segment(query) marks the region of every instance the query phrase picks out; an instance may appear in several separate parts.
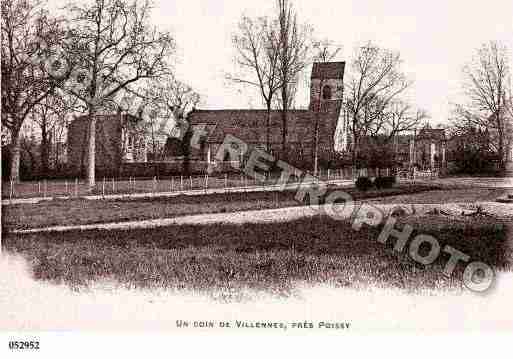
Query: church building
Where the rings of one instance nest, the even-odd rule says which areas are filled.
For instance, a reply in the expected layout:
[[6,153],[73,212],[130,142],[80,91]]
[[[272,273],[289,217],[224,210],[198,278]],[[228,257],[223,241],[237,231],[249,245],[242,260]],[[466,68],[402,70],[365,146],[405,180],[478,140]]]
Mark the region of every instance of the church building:
[[[326,63],[313,63],[310,88],[310,104],[308,110],[291,110],[287,111],[286,128],[286,158],[291,164],[298,165],[310,163],[314,155],[316,133],[318,137],[318,151],[319,161],[329,161],[335,153],[345,150],[347,138],[346,130],[342,114],[342,108],[345,62],[330,62]],[[192,154],[194,160],[213,162],[219,146],[223,143],[225,136],[232,135],[245,142],[248,146],[265,150],[267,146],[267,110],[240,109],[236,110],[196,110],[188,114],[188,122],[193,129],[197,126],[206,130],[207,134],[201,142],[201,149]],[[270,146],[271,154],[276,158],[284,158],[282,142],[283,129],[282,112],[278,110],[272,110],[270,118]]]

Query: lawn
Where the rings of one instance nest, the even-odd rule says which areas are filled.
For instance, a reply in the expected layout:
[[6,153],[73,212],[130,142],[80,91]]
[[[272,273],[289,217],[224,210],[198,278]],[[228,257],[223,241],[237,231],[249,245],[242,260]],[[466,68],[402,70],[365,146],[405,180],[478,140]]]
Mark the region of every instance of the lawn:
[[[47,197],[66,196],[77,197],[94,194],[101,195],[170,192],[179,192],[195,190],[233,188],[269,186],[278,184],[279,177],[275,174],[270,174],[263,183],[253,178],[236,173],[209,176],[205,175],[177,176],[153,178],[109,178],[97,179],[94,189],[91,193],[84,179],[52,180],[26,181],[19,183],[4,182],[1,187],[2,191],[2,199],[17,198]],[[327,171],[321,171],[317,179],[321,181],[342,180],[351,180],[353,175],[347,170],[332,171],[329,177]],[[301,180],[298,176],[292,175],[288,183],[296,183]]]
[[395,195],[384,198],[378,198],[370,200],[369,202],[376,203],[381,203],[385,202],[390,203],[427,204],[450,203],[472,203],[479,202],[496,201],[496,199],[503,196],[507,193],[506,189],[488,188],[454,188],[452,189],[436,190],[418,193],[411,195]]
[[[56,283],[64,283],[79,291],[95,281],[107,280],[129,288],[165,288],[178,290],[185,289],[208,293],[223,292],[232,300],[247,289],[268,292],[282,296],[292,296],[298,284],[326,284],[338,287],[357,287],[368,286],[393,287],[411,291],[426,289],[461,289],[462,265],[450,279],[441,272],[448,258],[444,253],[434,264],[427,266],[417,264],[404,253],[398,254],[391,249],[393,241],[386,246],[376,241],[381,228],[364,227],[359,231],[353,230],[349,222],[337,221],[326,216],[318,216],[288,222],[234,225],[226,224],[173,226],[149,229],[102,231],[97,230],[23,235],[6,234],[3,240],[4,250],[23,255],[32,265],[33,274],[36,279]],[[508,236],[511,225],[486,218],[476,219],[466,218],[459,220],[435,216],[419,218],[402,218],[399,225],[412,224],[415,230],[413,235],[420,233],[434,235],[442,245],[448,244],[471,256],[472,260],[481,260],[498,269],[511,268],[512,253]]]
[[[295,192],[291,191],[273,192],[250,192],[214,194],[205,195],[166,197],[142,199],[107,200],[92,200],[78,199],[45,201],[37,204],[28,204],[8,205],[2,207],[2,225],[4,230],[38,228],[57,225],[72,225],[115,222],[150,219],[167,218],[195,214],[217,213],[279,208],[303,205],[295,199]],[[341,190],[350,194],[355,200],[418,193],[439,189],[439,187],[427,185],[419,185],[403,184],[391,189],[379,190],[372,190],[365,192],[360,192],[352,188],[342,188],[332,185],[328,187],[328,193],[335,190]]]

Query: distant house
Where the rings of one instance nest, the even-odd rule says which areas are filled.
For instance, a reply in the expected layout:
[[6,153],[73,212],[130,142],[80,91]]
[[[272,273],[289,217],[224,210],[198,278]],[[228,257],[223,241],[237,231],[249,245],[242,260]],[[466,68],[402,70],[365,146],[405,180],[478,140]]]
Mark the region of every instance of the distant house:
[[[96,168],[98,175],[113,174],[117,173],[122,164],[128,162],[147,162],[147,156],[146,145],[144,137],[137,129],[137,124],[142,120],[132,115],[119,113],[117,114],[107,114],[97,115],[96,130]],[[80,116],[70,123],[68,130],[67,161],[71,168],[78,173],[85,173],[87,166],[89,131],[89,117],[85,116]]]
[[[315,146],[315,130],[317,119],[319,126],[319,155],[325,160],[329,159],[341,145],[336,142],[336,134],[344,131],[342,117],[343,83],[345,66],[345,62],[331,62],[327,63],[314,63],[311,76],[310,103],[308,110],[289,110],[287,114],[286,135],[286,155],[290,162],[312,159]],[[214,161],[215,156],[226,135],[232,135],[243,141],[251,147],[266,149],[267,141],[267,110],[261,110],[238,109],[239,110],[193,110],[187,118],[192,128],[201,126],[206,129],[207,135],[202,139],[201,148],[192,154],[195,159],[209,162]],[[285,154],[282,146],[283,126],[281,111],[273,110],[271,114],[270,127],[270,149],[275,158],[283,158]]]

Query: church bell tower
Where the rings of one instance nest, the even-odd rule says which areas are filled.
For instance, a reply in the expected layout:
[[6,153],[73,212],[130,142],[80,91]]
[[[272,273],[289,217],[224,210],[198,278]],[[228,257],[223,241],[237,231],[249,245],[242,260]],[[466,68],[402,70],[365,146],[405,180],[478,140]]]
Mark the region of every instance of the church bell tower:
[[343,97],[343,81],[345,65],[345,62],[331,62],[321,63],[317,62],[313,64],[311,77],[310,92],[310,111],[321,112],[339,113],[340,111]]
[[332,144],[334,152],[343,152],[347,150],[348,140],[348,130],[347,121],[343,107],[344,78],[345,62],[328,62],[324,63],[314,63],[312,70],[310,90],[310,103],[309,110],[314,112],[329,113],[333,115],[333,140]]

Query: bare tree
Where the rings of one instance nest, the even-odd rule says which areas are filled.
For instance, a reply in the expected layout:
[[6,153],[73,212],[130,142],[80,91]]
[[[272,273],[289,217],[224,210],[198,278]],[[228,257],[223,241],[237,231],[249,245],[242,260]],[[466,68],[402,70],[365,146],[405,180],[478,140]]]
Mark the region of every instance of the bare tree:
[[297,89],[298,77],[310,63],[309,54],[311,39],[311,29],[308,25],[298,23],[297,14],[288,0],[278,0],[277,5],[278,18],[277,23],[278,29],[277,33],[279,46],[279,73],[281,85],[280,98],[282,126],[282,152],[286,159],[287,153],[286,143],[287,139],[287,121],[288,111],[293,102],[295,93]]
[[[95,184],[95,141],[96,115],[101,106],[110,101],[123,90],[128,88],[143,79],[155,79],[170,73],[168,60],[174,49],[174,41],[169,33],[159,31],[150,25],[151,4],[148,0],[126,2],[119,0],[96,0],[67,7],[70,14],[70,29],[65,49],[74,72],[72,87],[69,83],[66,88],[86,104],[89,121],[88,161],[87,176],[89,188],[93,188]],[[75,86],[81,83],[85,86]]]
[[388,143],[402,133],[410,131],[420,127],[429,116],[425,110],[421,109],[416,109],[410,104],[403,100],[394,100],[383,107],[379,103],[376,107],[377,109],[374,115],[374,121],[369,122],[367,134],[372,137],[376,137],[379,135],[384,135],[385,142]]
[[[185,120],[189,112],[193,111],[200,102],[201,96],[189,85],[171,76],[159,81],[159,85],[155,86],[151,91],[152,95],[152,101],[156,103],[157,107],[161,109],[161,117],[169,118],[172,117],[176,121],[181,121]],[[163,121],[160,126],[163,131],[166,123],[167,122]]]
[[235,58],[235,62],[238,68],[238,73],[227,75],[228,79],[237,83],[244,84],[257,87],[267,110],[266,127],[266,147],[267,151],[271,151],[270,138],[271,111],[275,97],[282,84],[279,75],[279,39],[276,34],[276,29],[272,21],[265,17],[260,17],[256,19],[252,19],[244,15],[239,23],[238,30],[232,37],[232,41],[236,51]]
[[498,155],[500,168],[504,170],[505,162],[505,156],[507,117],[509,109],[507,97],[510,83],[510,76],[509,59],[506,47],[497,42],[491,41],[477,50],[475,58],[463,68],[465,79],[463,89],[468,101],[464,104],[455,105],[458,121],[487,129],[496,134],[493,140]]
[[339,55],[343,48],[341,45],[338,45],[329,39],[325,39],[319,40],[313,42],[312,46],[313,54],[313,62],[319,62],[324,63],[332,61]]
[[12,146],[12,154],[10,171],[11,179],[15,181],[19,181],[20,153],[21,140],[20,131],[24,122],[35,106],[41,102],[52,91],[54,84],[45,69],[52,64],[40,62],[34,59],[45,50],[40,45],[43,40],[47,44],[54,42],[60,32],[57,20],[51,19],[43,9],[41,2],[25,0],[6,0],[1,2],[1,73],[2,125],[10,131]]
[[135,131],[145,138],[150,145],[150,153],[152,153],[154,158],[161,157],[163,154],[164,146],[171,137],[176,138],[181,140],[189,125],[186,121],[187,115],[196,108],[201,99],[200,95],[188,85],[172,76],[165,76],[156,81],[151,80],[141,82],[137,88],[133,88],[127,91],[125,89],[126,95],[116,105],[120,110],[131,114],[139,118],[139,122],[131,131]]
[[384,121],[384,111],[396,97],[409,87],[410,83],[400,69],[401,61],[400,54],[377,46],[369,42],[364,46],[357,49],[351,65],[351,75],[346,87],[346,110],[350,118],[350,127],[353,139],[353,163],[357,157],[360,138],[368,134],[369,130],[376,121]]
[[58,164],[59,158],[59,145],[67,125],[67,120],[70,114],[81,109],[76,98],[65,94],[57,88],[54,88],[52,92],[33,108],[32,113],[32,117],[40,129],[41,143],[41,149],[40,153],[41,159],[41,175],[46,176],[50,167],[50,157],[52,149],[52,144],[54,144],[55,158],[56,165]]
[[161,121],[159,128],[161,133],[164,133],[167,139],[165,144],[168,149],[173,142],[178,142],[180,152],[184,159],[182,166],[183,173],[188,174],[190,170],[191,138],[192,130],[187,120],[188,114],[195,109],[201,100],[201,96],[188,85],[180,81],[173,77],[169,77],[162,86],[157,88],[157,98],[163,111],[165,118],[172,116],[174,122],[171,127],[165,125],[168,121]]

